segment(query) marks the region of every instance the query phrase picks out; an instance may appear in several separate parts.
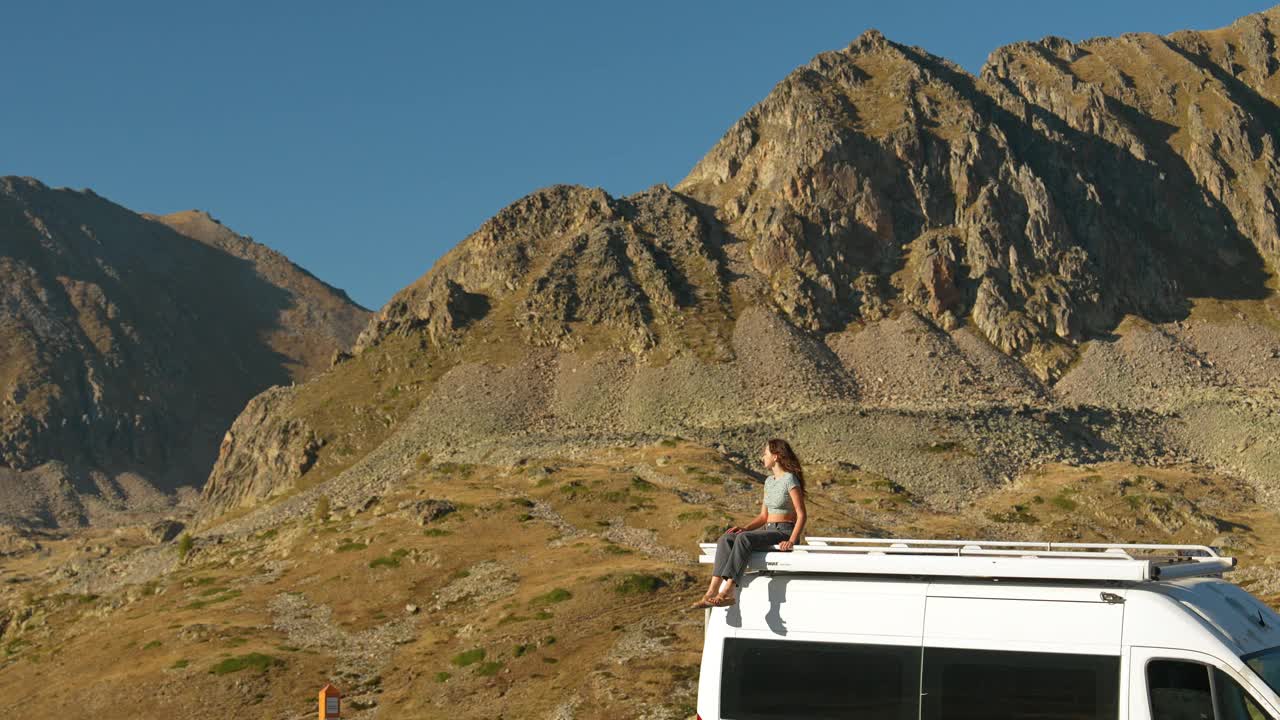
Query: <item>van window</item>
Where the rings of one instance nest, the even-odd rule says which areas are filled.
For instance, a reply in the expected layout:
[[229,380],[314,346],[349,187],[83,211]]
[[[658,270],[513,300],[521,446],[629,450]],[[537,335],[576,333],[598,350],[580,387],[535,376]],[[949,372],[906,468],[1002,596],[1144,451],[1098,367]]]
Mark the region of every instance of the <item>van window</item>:
[[1148,663],[1146,672],[1152,720],[1214,720],[1211,685],[1207,666],[1193,662],[1170,660],[1154,660]]
[[1268,716],[1246,691],[1228,675],[1220,670],[1215,668],[1213,672],[1217,698],[1218,716],[1219,720],[1269,720]]
[[924,697],[922,717],[926,720],[1009,720],[1031,718],[1038,720],[1098,720],[1117,717],[1119,704],[1120,658],[1113,656],[926,648],[924,652]]
[[1280,647],[1276,647],[1246,655],[1241,658],[1273,691],[1280,693]]
[[1200,663],[1176,660],[1152,660],[1147,667],[1147,678],[1152,720],[1270,720],[1268,715],[1235,680],[1221,670]]
[[854,717],[869,720],[916,720],[919,695],[920,648],[916,646],[897,646],[730,638],[725,640],[721,684],[721,716],[730,720],[776,720],[795,718],[810,720],[834,720]]

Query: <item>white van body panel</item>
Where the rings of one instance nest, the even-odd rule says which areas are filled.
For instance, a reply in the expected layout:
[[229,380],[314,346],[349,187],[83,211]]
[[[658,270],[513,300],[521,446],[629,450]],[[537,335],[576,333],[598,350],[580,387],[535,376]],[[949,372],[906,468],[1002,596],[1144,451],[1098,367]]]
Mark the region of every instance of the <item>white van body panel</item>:
[[1280,697],[1240,659],[1242,655],[1280,646],[1280,616],[1240,588],[1218,578],[1189,578],[1167,581],[1090,583],[874,577],[855,575],[758,574],[746,576],[736,607],[709,610],[697,707],[701,720],[720,719],[721,655],[726,637],[884,645],[917,645],[927,648],[946,648],[1114,656],[1120,658],[1119,719],[1150,720],[1144,663],[1152,657],[1185,657],[1222,670],[1239,683],[1259,705],[1280,720]]
[[735,637],[821,641],[862,644],[920,646],[923,637],[926,583],[894,579],[888,580],[848,577],[788,575],[749,575],[744,578],[737,604],[733,607],[708,611],[704,649],[701,663],[697,707],[698,713],[703,719],[719,717],[720,686],[722,663],[721,651],[726,638]]
[[926,584],[908,581],[796,576],[792,575],[768,576],[749,576],[743,587],[737,609],[729,608],[722,615],[736,636],[808,638],[818,640],[888,644],[920,643],[923,630]]
[[1046,600],[936,597],[928,597],[925,627],[926,645],[930,647],[959,648],[1100,655],[1120,655],[1124,606],[1118,604]]

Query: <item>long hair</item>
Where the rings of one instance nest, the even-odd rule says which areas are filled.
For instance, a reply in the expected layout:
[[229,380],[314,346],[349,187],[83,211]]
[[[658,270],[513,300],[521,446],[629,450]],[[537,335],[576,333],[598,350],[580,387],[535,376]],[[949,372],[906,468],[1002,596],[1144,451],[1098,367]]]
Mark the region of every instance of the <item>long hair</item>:
[[805,484],[804,475],[800,461],[786,440],[775,438],[767,441],[767,446],[770,452],[776,456],[778,464],[786,471],[794,475],[802,492],[805,492]]

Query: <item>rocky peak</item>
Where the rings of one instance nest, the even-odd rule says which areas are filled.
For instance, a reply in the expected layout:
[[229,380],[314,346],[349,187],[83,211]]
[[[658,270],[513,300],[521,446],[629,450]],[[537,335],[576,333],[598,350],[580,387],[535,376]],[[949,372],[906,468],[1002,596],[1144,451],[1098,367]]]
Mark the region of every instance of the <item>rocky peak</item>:
[[[768,279],[775,302],[800,326],[825,333],[876,318],[896,301],[914,305],[945,328],[971,322],[1000,349],[1023,359],[1043,377],[1052,377],[1072,355],[1075,341],[1109,330],[1127,312],[1158,318],[1176,315],[1190,294],[1238,296],[1261,292],[1263,259],[1277,257],[1269,164],[1251,165],[1274,152],[1267,119],[1275,108],[1243,101],[1248,94],[1181,48],[1199,42],[1225,58],[1227,44],[1214,33],[1183,33],[1169,39],[1147,36],[1075,43],[1056,37],[997,49],[979,78],[921,50],[895,44],[871,30],[841,52],[822,53],[786,78],[737,123],[676,189],[717,209],[730,234],[749,243],[754,268]],[[1176,98],[1185,110],[1160,112],[1157,106],[1180,87],[1179,76],[1238,101],[1225,110]],[[1266,67],[1269,14],[1222,32],[1251,32],[1252,66]],[[1259,182],[1236,189],[1225,178],[1251,176]],[[1102,57],[1123,53],[1123,67],[1108,67]]]
[[525,342],[535,346],[574,347],[590,341],[643,354],[679,324],[681,313],[693,309],[726,315],[727,298],[708,225],[691,202],[662,185],[626,198],[613,198],[601,190],[570,186],[557,186],[534,193],[503,210],[444,257],[424,277],[396,295],[367,326],[356,348],[368,348],[390,334],[423,331],[430,342],[438,346],[458,341],[461,332],[482,320],[516,328]]

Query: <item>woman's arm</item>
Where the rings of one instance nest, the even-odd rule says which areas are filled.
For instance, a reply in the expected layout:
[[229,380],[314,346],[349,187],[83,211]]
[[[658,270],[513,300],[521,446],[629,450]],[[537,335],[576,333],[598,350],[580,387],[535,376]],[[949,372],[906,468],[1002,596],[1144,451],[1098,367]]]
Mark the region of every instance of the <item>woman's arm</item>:
[[[753,530],[767,523],[767,509],[762,501],[760,513],[749,521],[746,525],[736,529],[739,531],[748,531]],[[731,528],[730,531],[733,532],[735,528]]]
[[797,519],[790,538],[778,544],[779,550],[786,552],[791,550],[802,536],[807,519],[807,515],[803,492],[797,487],[793,487],[788,491],[796,512]]

